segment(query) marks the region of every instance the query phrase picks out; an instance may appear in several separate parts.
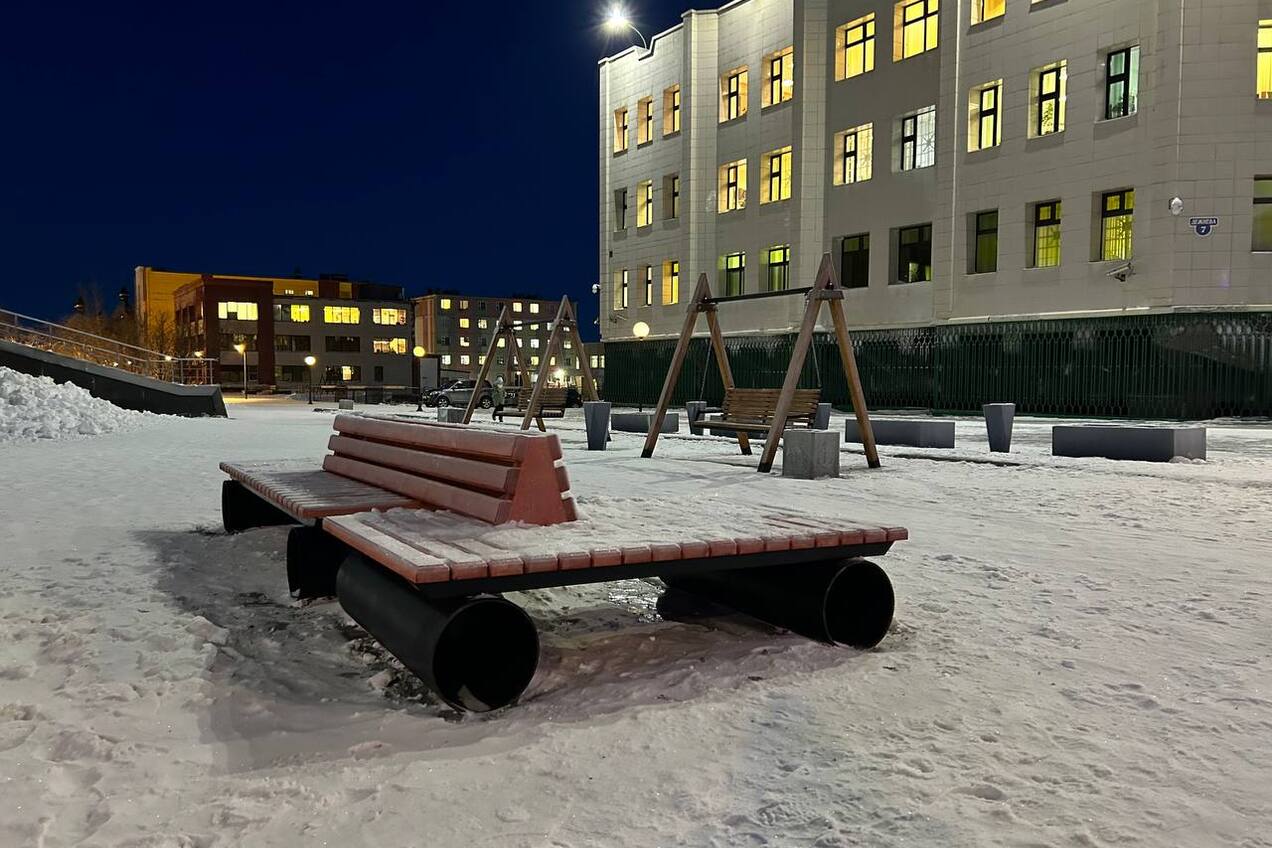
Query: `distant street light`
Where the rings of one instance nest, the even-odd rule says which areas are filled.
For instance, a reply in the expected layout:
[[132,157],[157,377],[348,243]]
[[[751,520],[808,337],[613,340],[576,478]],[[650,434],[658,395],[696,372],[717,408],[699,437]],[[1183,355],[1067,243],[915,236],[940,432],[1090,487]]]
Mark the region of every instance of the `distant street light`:
[[637,339],[644,340],[650,333],[650,327],[645,321],[638,321],[633,325],[632,330],[633,334]]
[[308,368],[309,398],[310,405],[313,405],[313,368],[317,361],[316,357],[311,354],[304,358],[304,362]]
[[248,365],[246,355],[246,343],[237,343],[232,346],[243,357],[243,396],[246,401],[248,394],[248,382],[247,371]]
[[423,388],[422,359],[426,354],[426,349],[421,345],[414,345],[412,352],[416,362],[417,384],[417,412],[423,412],[422,399]]
[[617,31],[630,28],[639,37],[645,50],[649,50],[648,42],[642,34],[631,21],[626,11],[621,5],[617,3],[610,8],[606,18],[606,27],[611,31]]

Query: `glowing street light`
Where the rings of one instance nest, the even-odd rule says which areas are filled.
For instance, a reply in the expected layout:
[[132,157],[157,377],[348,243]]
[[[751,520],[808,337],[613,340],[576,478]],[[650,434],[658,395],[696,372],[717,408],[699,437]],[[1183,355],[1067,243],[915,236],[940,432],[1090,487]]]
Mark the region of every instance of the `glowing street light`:
[[303,361],[308,368],[309,396],[309,402],[312,406],[313,400],[313,368],[317,361],[316,357],[311,354],[305,357]]
[[422,385],[422,359],[426,354],[426,350],[424,346],[416,344],[413,348],[412,352],[416,362],[417,384],[417,412],[423,412],[422,399],[423,386]]
[[642,34],[631,21],[625,9],[616,2],[607,13],[605,25],[607,29],[613,32],[630,29],[639,37],[645,50],[649,50],[648,42]]
[[248,394],[248,382],[247,371],[248,365],[246,355],[246,343],[237,343],[232,346],[243,358],[243,396],[246,401]]
[[644,340],[650,335],[650,327],[645,321],[638,321],[633,325],[632,330],[633,334],[637,339]]

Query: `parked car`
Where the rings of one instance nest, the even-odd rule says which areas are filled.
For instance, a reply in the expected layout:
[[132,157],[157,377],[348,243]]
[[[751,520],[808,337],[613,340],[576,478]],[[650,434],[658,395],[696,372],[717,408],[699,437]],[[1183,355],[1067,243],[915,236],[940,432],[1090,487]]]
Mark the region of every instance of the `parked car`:
[[[476,381],[471,379],[453,381],[449,385],[424,393],[423,402],[428,407],[466,406],[469,402],[476,387]],[[478,401],[478,405],[486,410],[492,406],[492,384],[488,381],[484,381]]]

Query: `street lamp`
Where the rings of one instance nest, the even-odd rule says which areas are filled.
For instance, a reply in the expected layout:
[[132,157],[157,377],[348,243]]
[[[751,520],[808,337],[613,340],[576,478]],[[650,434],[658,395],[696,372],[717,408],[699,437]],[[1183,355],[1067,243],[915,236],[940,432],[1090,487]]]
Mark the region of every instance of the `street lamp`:
[[309,402],[311,406],[313,403],[313,368],[316,363],[316,358],[312,354],[304,357],[304,362],[308,368],[309,396]]
[[423,382],[422,367],[422,359],[426,354],[426,349],[421,345],[414,345],[412,352],[416,361],[417,385],[417,412],[423,412],[422,401]]
[[610,9],[606,18],[606,28],[613,32],[625,29],[631,29],[640,38],[645,51],[649,50],[648,42],[643,35],[630,20],[625,9],[619,4],[615,3]]
[[243,396],[246,401],[248,395],[248,384],[247,371],[248,365],[246,355],[246,343],[236,343],[233,346],[236,351],[240,353],[243,359]]

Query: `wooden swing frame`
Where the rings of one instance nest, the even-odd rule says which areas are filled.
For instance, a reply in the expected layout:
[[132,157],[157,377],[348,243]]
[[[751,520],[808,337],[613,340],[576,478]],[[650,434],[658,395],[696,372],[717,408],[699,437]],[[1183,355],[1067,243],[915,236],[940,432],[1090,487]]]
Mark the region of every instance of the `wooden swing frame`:
[[[717,298],[712,295],[707,275],[701,273],[689,304],[683,328],[674,352],[642,452],[644,459],[652,456],[700,314],[705,314],[708,326],[710,342],[726,392],[735,386],[717,315],[717,307],[725,303],[769,297],[802,294],[806,297],[806,307],[757,470],[763,473],[771,471],[779,441],[782,437],[802,370],[811,346],[816,323],[823,303],[828,306],[847,383],[869,467],[878,468],[880,463],[843,307],[843,291],[831,257],[828,253],[823,256],[814,284],[807,288]],[[736,433],[740,449],[745,454],[750,454],[749,437],[739,429]]]
[[541,360],[537,377],[532,380],[516,336],[516,329],[528,322],[512,320],[509,304],[505,304],[500,313],[495,331],[481,365],[472,396],[466,408],[463,423],[469,423],[480,399],[481,389],[488,377],[497,353],[499,338],[505,338],[509,352],[505,364],[505,383],[512,382],[514,363],[523,381],[518,391],[530,388],[531,393],[520,429],[528,431],[531,420],[535,421],[540,431],[546,431],[539,406],[543,389],[546,385],[553,355],[564,356],[562,344],[568,336],[578,357],[579,366],[584,378],[582,389],[585,399],[595,401],[599,399],[591,367],[579,334],[576,314],[568,297],[563,297],[553,323],[546,348],[540,355]]

